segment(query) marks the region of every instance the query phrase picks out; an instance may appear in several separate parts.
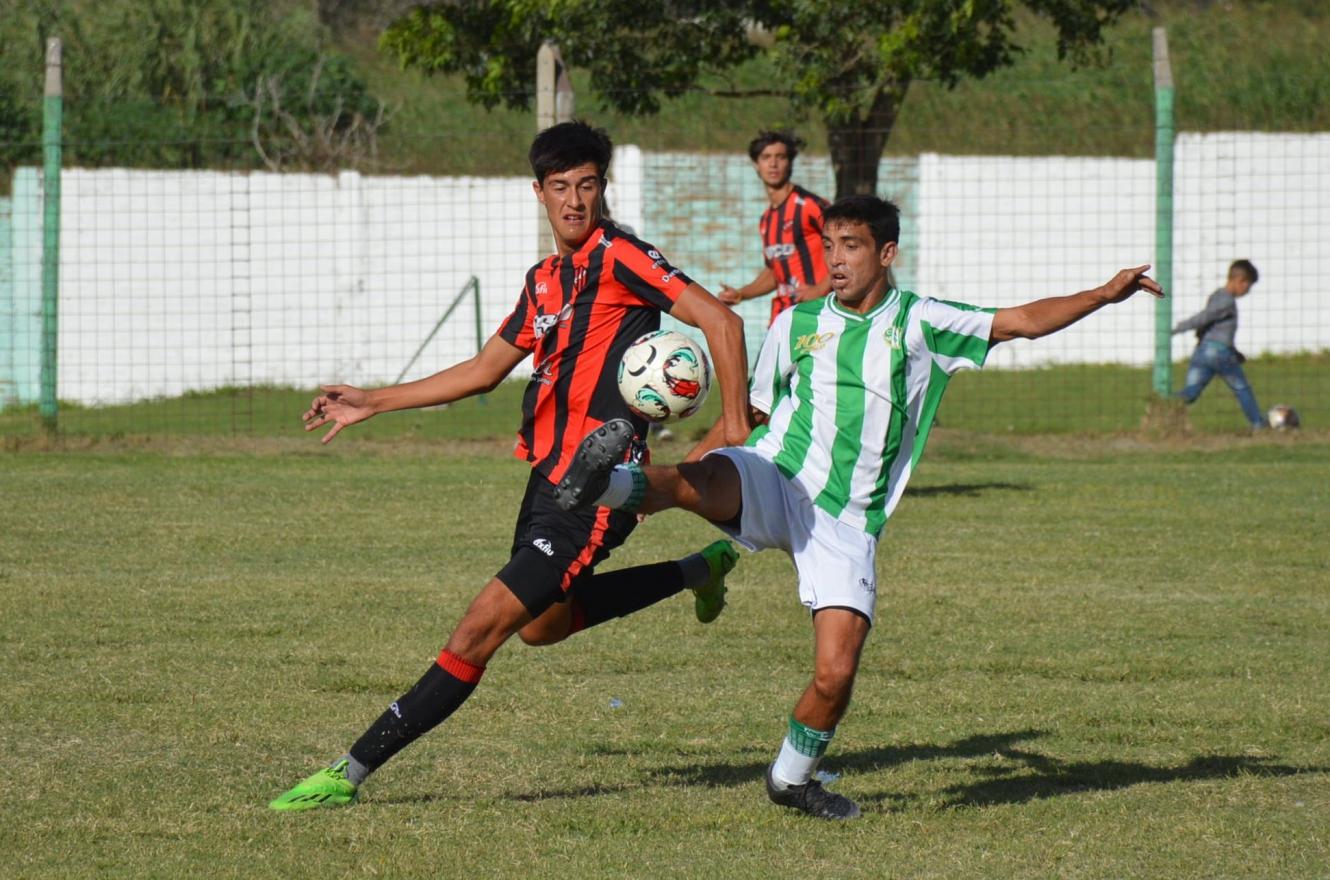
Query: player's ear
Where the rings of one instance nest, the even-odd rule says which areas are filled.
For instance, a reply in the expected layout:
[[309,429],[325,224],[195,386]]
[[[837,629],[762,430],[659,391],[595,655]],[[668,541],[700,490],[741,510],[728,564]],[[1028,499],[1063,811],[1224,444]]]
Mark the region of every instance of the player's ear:
[[880,264],[883,268],[887,268],[893,263],[897,256],[898,252],[898,247],[896,242],[892,241],[883,245],[879,253]]
[[533,180],[532,185],[533,191],[539,202],[543,205],[545,201],[545,196],[541,181]]

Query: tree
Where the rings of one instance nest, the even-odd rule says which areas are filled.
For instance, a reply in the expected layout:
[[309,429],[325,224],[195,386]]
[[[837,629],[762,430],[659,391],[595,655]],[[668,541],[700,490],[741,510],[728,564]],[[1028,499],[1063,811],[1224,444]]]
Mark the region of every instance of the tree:
[[[47,35],[60,35],[64,44],[66,160],[71,164],[167,167],[258,167],[333,170],[373,154],[375,133],[383,123],[382,107],[346,58],[323,48],[324,34],[310,9],[287,0],[32,0],[13,15],[0,17],[0,163],[31,160],[33,143],[39,142],[44,45]],[[11,104],[32,110],[16,113],[6,108]]]
[[662,97],[675,97],[765,52],[780,77],[770,90],[711,90],[731,98],[758,94],[788,96],[797,109],[818,114],[826,125],[838,196],[876,191],[877,166],[912,81],[930,79],[952,87],[965,78],[982,76],[1013,63],[1021,49],[1013,40],[1017,5],[1051,22],[1057,31],[1059,56],[1076,64],[1088,60],[1102,44],[1102,31],[1131,5],[1132,0],[764,0],[471,0],[418,7],[392,23],[381,39],[381,46],[405,65],[429,72],[462,73],[470,100],[489,107],[529,108],[535,90],[535,56],[543,39],[557,42],[566,63],[589,72],[593,91],[610,107],[633,115],[658,112]]

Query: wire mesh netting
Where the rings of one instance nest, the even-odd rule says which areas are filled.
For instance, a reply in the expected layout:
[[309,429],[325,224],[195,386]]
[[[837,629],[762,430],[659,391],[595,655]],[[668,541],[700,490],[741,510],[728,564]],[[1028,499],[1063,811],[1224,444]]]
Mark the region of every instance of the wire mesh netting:
[[[377,385],[426,375],[472,356],[513,307],[527,269],[549,246],[544,217],[520,168],[505,176],[398,176],[350,171],[328,174],[114,168],[115,144],[97,144],[100,167],[64,167],[59,205],[57,388],[60,431],[68,434],[131,435],[215,433],[261,435],[296,432],[299,412],[321,382]],[[1155,261],[1156,168],[1152,159],[1063,156],[949,155],[925,151],[881,160],[877,190],[902,208],[898,285],[924,295],[997,308],[1094,287],[1123,267]],[[1200,311],[1238,257],[1259,266],[1260,282],[1241,303],[1237,343],[1260,405],[1292,404],[1310,425],[1330,423],[1330,309],[1319,290],[1330,273],[1330,134],[1220,133],[1178,135],[1176,147],[1172,321]],[[945,427],[982,431],[1120,431],[1138,428],[1151,400],[1156,318],[1154,302],[1140,296],[1046,340],[1012,342],[994,350],[983,373],[957,379],[939,415]],[[617,146],[608,197],[615,216],[707,289],[748,282],[764,267],[757,222],[769,199],[742,146],[754,132],[743,131],[732,153],[667,150],[645,140]],[[42,350],[43,174],[35,161],[11,168],[9,193],[0,199],[0,434],[38,433]],[[498,437],[515,428],[517,388],[500,388],[489,402],[458,408],[451,429]],[[1196,429],[1230,431],[1246,425],[1233,398],[1219,379],[1189,414]],[[793,181],[829,199],[835,194],[830,158],[811,151],[796,159]],[[768,325],[769,302],[763,297],[740,305],[754,354]],[[431,433],[438,420],[415,413],[366,431]],[[1179,387],[1196,339],[1183,333],[1172,338],[1173,386]],[[1145,119],[1138,138],[1149,145],[1155,134]]]

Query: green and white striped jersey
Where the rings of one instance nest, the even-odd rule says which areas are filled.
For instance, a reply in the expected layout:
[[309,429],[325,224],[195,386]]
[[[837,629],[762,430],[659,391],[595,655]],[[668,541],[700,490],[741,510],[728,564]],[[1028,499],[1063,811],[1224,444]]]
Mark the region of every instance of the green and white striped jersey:
[[816,505],[840,520],[878,536],[895,507],[924,448],[933,419],[950,376],[960,369],[981,367],[987,355],[994,310],[920,297],[910,292],[891,290],[880,304],[864,316],[840,307],[833,294],[786,309],[772,324],[755,365],[749,389],[752,406],[769,414],[768,422],[754,431],[746,444],[775,463],[784,476],[803,489]]

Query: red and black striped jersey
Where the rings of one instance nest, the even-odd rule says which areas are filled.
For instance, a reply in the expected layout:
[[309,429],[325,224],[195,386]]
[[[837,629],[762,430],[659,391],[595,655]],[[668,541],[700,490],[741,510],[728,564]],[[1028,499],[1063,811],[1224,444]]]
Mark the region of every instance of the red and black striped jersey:
[[639,336],[659,328],[661,312],[668,311],[692,280],[668,263],[659,251],[610,223],[603,222],[577,251],[565,256],[551,256],[529,269],[521,296],[498,332],[508,343],[534,354],[533,374],[524,396],[522,421],[515,453],[555,483],[560,479],[583,437],[614,417],[631,419],[640,438],[646,436],[647,423],[628,409],[617,388],[618,367],[628,346]]
[[770,207],[762,214],[760,222],[764,261],[773,273],[777,286],[773,296],[770,320],[794,304],[794,293],[797,288],[821,282],[827,274],[822,242],[823,212],[829,203],[820,197],[796,185],[791,192],[779,205]]

